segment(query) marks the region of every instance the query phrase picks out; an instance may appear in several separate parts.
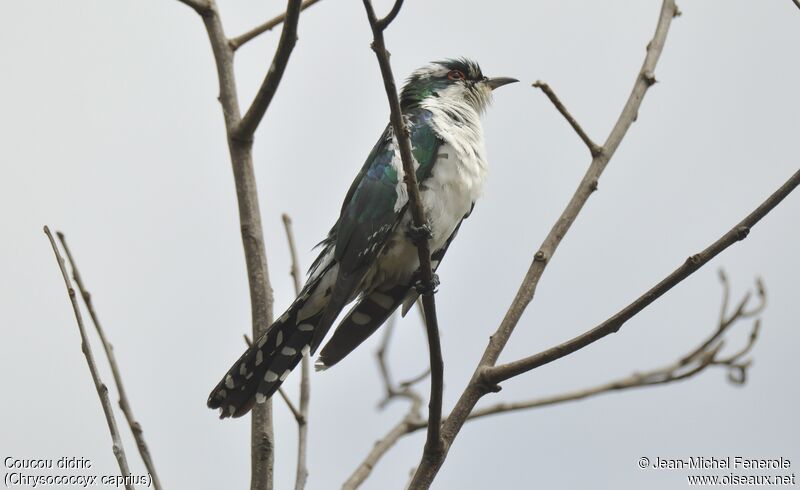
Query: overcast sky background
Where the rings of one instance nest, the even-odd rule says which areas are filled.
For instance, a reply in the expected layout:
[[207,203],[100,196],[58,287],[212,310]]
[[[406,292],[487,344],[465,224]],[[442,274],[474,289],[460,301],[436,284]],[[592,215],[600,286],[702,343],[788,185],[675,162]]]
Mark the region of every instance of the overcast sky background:
[[[247,488],[249,477],[249,420],[221,421],[204,406],[208,392],[242,350],[250,312],[236,204],[211,53],[201,21],[176,0],[5,0],[0,18],[0,205],[4,238],[0,243],[0,371],[4,378],[0,418],[0,457],[90,457],[97,475],[117,473],[106,426],[81,350],[72,312],[42,225],[66,232],[114,349],[165,488]],[[656,72],[659,83],[647,94],[638,118],[552,262],[501,360],[506,362],[561,342],[606,319],[743,218],[798,168],[800,11],[788,0],[683,0]],[[800,411],[798,296],[800,195],[792,195],[738,243],[628,323],[621,332],[557,362],[505,383],[502,393],[485,397],[483,404],[524,399],[580,388],[672,362],[715,328],[721,296],[716,269],[726,267],[738,298],[762,276],[770,297],[747,386],[735,387],[716,369],[680,384],[607,395],[587,401],[480,420],[463,428],[434,488],[683,488],[688,470],[639,470],[638,457],[787,457],[795,473],[800,462],[797,415]],[[437,299],[445,365],[445,408],[452,407],[514,294],[535,251],[568,200],[590,160],[584,146],[543,94],[529,86],[536,79],[548,81],[595,141],[603,142],[629,93],[655,27],[660,1],[493,1],[408,1],[386,36],[398,79],[430,60],[456,56],[474,57],[489,76],[514,76],[524,82],[500,89],[484,120],[491,174],[485,193],[439,271],[442,282]],[[336,218],[342,197],[389,117],[361,1],[325,0],[301,14],[298,42],[279,90],[257,134],[255,162],[277,314],[294,299],[280,213],[292,215],[304,270],[316,256],[312,250]],[[373,358],[378,335],[333,370],[312,376],[309,489],[336,488],[407,409],[404,401],[376,411],[383,392]],[[402,488],[422,452],[423,432],[403,440],[377,467],[364,489]],[[390,355],[397,378],[412,377],[427,366],[427,347],[416,314],[400,324]],[[242,105],[248,104],[271,58],[279,32],[271,32],[242,48],[236,58]],[[284,403],[276,399],[276,489],[293,486],[296,426]],[[231,37],[282,11],[283,1],[222,1],[223,22]],[[126,448],[135,474],[145,471],[125,427]],[[730,349],[745,341],[750,324],[737,327]],[[105,382],[112,379],[95,341]],[[294,395],[299,376],[294,373],[285,384]],[[389,0],[375,2],[380,13],[390,8]]]

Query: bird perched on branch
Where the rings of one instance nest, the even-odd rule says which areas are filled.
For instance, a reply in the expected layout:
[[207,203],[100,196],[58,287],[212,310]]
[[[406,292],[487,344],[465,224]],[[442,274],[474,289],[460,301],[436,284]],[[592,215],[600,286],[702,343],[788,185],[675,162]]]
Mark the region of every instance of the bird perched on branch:
[[423,206],[428,223],[422,228],[414,227],[408,207],[408,196],[398,144],[391,125],[387,127],[367,158],[345,197],[338,220],[320,245],[323,249],[310,268],[308,280],[296,300],[237,361],[210,394],[207,404],[211,408],[220,408],[220,418],[243,416],[256,403],[263,403],[274,394],[305,353],[315,352],[340,312],[348,303],[356,301],[321,352],[316,364],[317,369],[325,369],[336,364],[369,336],[402,304],[404,314],[426,287],[419,282],[418,240],[428,239],[433,268],[438,266],[464,219],[468,217],[481,191],[488,170],[480,116],[491,101],[493,89],[517,81],[511,78],[486,78],[477,63],[466,59],[452,59],[432,63],[412,73],[400,94],[401,108],[409,134]]

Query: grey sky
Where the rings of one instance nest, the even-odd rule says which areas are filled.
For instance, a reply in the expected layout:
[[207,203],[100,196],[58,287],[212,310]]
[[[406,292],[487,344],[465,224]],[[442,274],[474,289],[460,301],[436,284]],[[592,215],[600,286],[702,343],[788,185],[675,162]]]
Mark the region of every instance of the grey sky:
[[[243,348],[242,333],[249,330],[249,302],[233,185],[208,40],[197,16],[175,0],[6,1],[0,22],[0,170],[0,206],[5,239],[0,242],[0,369],[5,379],[0,414],[0,456],[92,458],[96,474],[116,473],[108,432],[81,353],[71,310],[41,225],[66,232],[111,339],[164,484],[169,488],[245,488],[249,477],[248,420],[220,422],[205,406],[206,394]],[[592,198],[559,249],[502,359],[511,360],[560,342],[604,320],[740,220],[798,168],[800,12],[790,0],[679,2],[684,15],[673,23],[651,92]],[[793,194],[740,242],[628,323],[621,332],[569,357],[511,381],[484,403],[529,398],[586,386],[673,361],[714,329],[721,297],[715,269],[726,267],[737,298],[762,275],[770,300],[747,386],[733,388],[719,369],[682,384],[609,395],[579,403],[486,419],[464,427],[434,488],[683,488],[688,471],[638,470],[637,458],[708,456],[785,457],[800,466],[797,292],[800,198]],[[386,36],[398,79],[430,60],[456,56],[474,57],[489,76],[513,76],[525,82],[500,89],[484,120],[491,171],[488,187],[441,268],[438,301],[445,365],[445,408],[452,406],[515,292],[534,252],[569,198],[589,162],[588,152],[545,97],[529,85],[538,78],[549,82],[596,142],[603,141],[626,99],[656,23],[659,1],[408,2]],[[277,313],[293,299],[280,213],[292,215],[304,270],[315,257],[311,249],[332,225],[347,187],[388,120],[388,110],[361,1],[324,0],[301,15],[298,42],[280,89],[256,136],[255,159]],[[376,337],[333,370],[312,376],[310,489],[336,488],[407,408],[399,400],[381,413],[374,408],[383,393],[373,359]],[[401,322],[390,354],[397,377],[416,375],[428,363],[423,331],[414,315]],[[401,488],[419,457],[424,438],[419,434],[402,441],[376,469],[364,489]],[[240,50],[237,63],[241,102],[248,103],[270,60],[279,33],[273,31]],[[277,489],[293,485],[296,426],[285,405],[276,401]],[[281,11],[284,2],[221,2],[227,34],[236,35]],[[136,472],[143,472],[130,437],[124,436]],[[733,339],[744,342],[749,326],[742,324]],[[298,375],[286,382],[294,394]]]

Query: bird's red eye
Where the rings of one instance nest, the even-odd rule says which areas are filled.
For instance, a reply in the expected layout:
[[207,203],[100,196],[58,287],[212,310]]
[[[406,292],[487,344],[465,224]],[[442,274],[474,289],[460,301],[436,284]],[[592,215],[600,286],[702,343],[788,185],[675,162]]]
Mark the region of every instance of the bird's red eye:
[[447,75],[448,79],[456,81],[465,79],[465,76],[463,72],[459,70],[450,70]]

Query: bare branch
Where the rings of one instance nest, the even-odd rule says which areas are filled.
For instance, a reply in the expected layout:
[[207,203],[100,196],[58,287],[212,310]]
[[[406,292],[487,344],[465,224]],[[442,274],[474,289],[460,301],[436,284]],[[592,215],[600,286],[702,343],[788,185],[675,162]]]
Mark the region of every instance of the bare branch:
[[[734,324],[750,317],[743,308],[739,308],[729,317],[722,316],[716,329],[697,347],[667,366],[644,372],[638,372],[621,379],[586,389],[551,397],[513,403],[500,404],[475,411],[470,415],[470,419],[512,411],[538,407],[585,398],[607,392],[670,383],[683,380],[700,373],[710,366],[723,366],[729,369],[729,379],[733,380],[730,370],[737,369],[745,370],[749,365],[749,360],[744,363],[740,360],[751,350],[757,340],[761,320],[756,321],[746,344],[743,348],[726,357],[719,357],[723,344],[722,337]],[[729,285],[726,278],[721,280],[723,289],[723,305],[728,301]],[[760,306],[755,311],[763,311],[765,296],[761,296],[762,300]],[[743,302],[748,301],[751,296],[748,292],[743,298]],[[720,278],[726,277],[721,273]]]
[[[88,367],[102,406],[112,440],[112,450],[117,461],[122,476],[126,476],[131,473],[112,408],[106,385],[101,381],[93,355],[76,297],[76,293],[69,278],[65,265],[64,260],[48,227],[44,225],[44,232],[47,236],[57,260],[70,300],[81,338],[81,347],[87,362]],[[126,490],[133,490],[134,486],[126,482]]]
[[[728,318],[726,313],[711,334],[697,347],[666,366],[642,372],[636,372],[628,376],[592,387],[544,397],[514,402],[503,402],[472,411],[466,421],[469,422],[489,416],[538,408],[590,398],[601,394],[670,383],[686,380],[703,372],[711,366],[722,366],[728,368],[728,379],[735,384],[743,383],[746,378],[746,370],[751,361],[742,361],[742,357],[751,350],[757,339],[760,321],[756,321],[748,341],[742,349],[726,357],[719,357],[722,346],[721,337],[736,323],[751,318],[747,311],[739,309]],[[413,421],[403,420],[381,441],[381,447],[373,448],[367,458],[371,470],[379,460],[403,435],[410,434],[427,427],[427,421],[421,420]],[[760,279],[757,284],[760,300],[759,306],[751,311],[761,311],[766,299]],[[722,280],[723,290],[728,292],[727,280]],[[398,434],[401,428],[405,429],[405,434]],[[752,296],[748,293],[744,298],[748,299]],[[724,296],[723,303],[728,300]]]
[[546,83],[541,81],[537,81],[531,86],[541,89],[571,126],[588,148],[592,157],[597,157],[602,153],[603,149],[594,143],[579,124],[576,119],[572,116],[549,85]]
[[[559,345],[529,357],[484,370],[487,380],[497,383],[561,358],[606,336],[619,330],[624,323],[673,287],[682,281],[731,245],[746,238],[751,228],[776,206],[800,184],[800,169],[794,175],[751,213],[720,238],[701,252],[690,257],[679,267],[668,276],[628,306],[595,328]],[[737,307],[736,314],[743,314],[744,302]]]
[[91,295],[85,286],[73,256],[66,242],[65,235],[61,232],[55,232],[66,254],[72,271],[72,277],[79,291],[100,339],[109,363],[119,396],[118,403],[132,432],[142,459],[148,472],[151,476],[153,488],[160,490],[161,486],[153,461],[143,435],[143,430],[140,423],[135,419],[124,387],[120,370],[113,351],[113,346],[107,338],[94,308]]
[[[390,449],[405,435],[421,428],[427,427],[427,422],[422,421],[420,411],[422,404],[422,397],[411,387],[417,379],[395,385],[390,374],[387,358],[389,346],[396,323],[396,315],[392,315],[383,327],[383,337],[380,345],[375,354],[385,391],[385,397],[379,404],[379,408],[384,408],[390,401],[400,398],[404,398],[411,401],[408,413],[389,432],[386,436],[376,442],[367,456],[343,485],[343,489],[351,490],[359,487],[371,473],[374,467],[386,452]],[[417,376],[421,379],[425,376]]]
[[[222,108],[235,184],[241,233],[248,279],[251,306],[252,334],[257,339],[272,322],[274,298],[270,282],[252,154],[252,142],[234,138],[233,134],[241,119],[233,62],[234,53],[228,44],[215,0],[209,0],[209,10],[202,18],[214,55],[219,84],[219,98]],[[273,482],[274,444],[274,434],[272,424],[272,399],[263,404],[257,404],[252,408],[251,425],[251,490],[271,490]]]
[[236,127],[232,134],[232,138],[247,142],[252,141],[253,134],[260,123],[276,92],[283,75],[293,49],[297,40],[297,28],[300,10],[300,0],[288,0],[284,23],[277,49],[266,75],[250,107]]
[[[270,30],[284,22],[288,13],[284,12],[260,25],[241,35],[229,40],[229,45],[234,52],[243,45],[258,36]],[[321,0],[304,0],[300,6],[300,11],[302,11]]]
[[[310,353],[305,353],[301,361],[301,371],[299,413],[298,424],[298,446],[295,490],[302,490],[305,486],[308,477],[307,458],[308,424],[308,416],[310,400]],[[299,261],[292,229],[292,221],[288,214],[283,213],[282,217],[292,262],[290,271],[294,284],[295,292],[298,296],[301,290]]]
[[[404,170],[404,179],[408,192],[408,201],[414,225],[417,229],[422,229],[427,223],[416,178],[408,133],[403,119],[395,82],[384,40],[383,31],[396,16],[402,6],[403,0],[396,0],[391,12],[382,20],[378,20],[370,0],[363,0],[374,38],[372,46],[378,60],[391,112],[391,123],[399,148]],[[429,423],[423,458],[430,458],[442,453],[443,447],[440,430],[443,389],[443,364],[434,296],[434,284],[428,240],[422,239],[417,241],[421,281],[426,291],[421,295],[424,307],[429,348],[431,372],[431,394],[429,404]]]
[[725,318],[729,307],[730,295],[730,285],[728,280],[727,275],[723,269],[719,269],[718,274],[720,280],[722,284],[723,290],[723,298],[721,304],[719,323],[721,325],[725,322]]
[[428,377],[431,373],[430,367],[416,376],[399,382],[398,385],[401,389],[409,387],[414,385]]
[[300,424],[304,422],[303,418],[299,411],[295,406],[283,389],[279,388],[278,391],[280,395],[283,399],[287,405],[287,406],[292,413],[297,423]]
[[385,397],[379,402],[378,407],[382,409],[390,402],[395,399],[400,398],[413,399],[419,395],[416,392],[410,393],[410,389],[413,385],[426,378],[430,373],[430,369],[426,369],[423,373],[412,378],[395,384],[391,376],[387,358],[389,349],[389,345],[396,325],[396,315],[391,315],[387,322],[382,328],[383,332],[383,337],[381,343],[375,353],[377,364],[384,385]]
[[390,12],[383,18],[377,21],[377,27],[382,31],[386,29],[394,20],[398,14],[403,4],[403,0],[396,0]]
[[207,13],[211,7],[207,1],[203,0],[177,0],[180,2],[188,6],[201,16]]
[[301,288],[301,275],[295,241],[292,229],[292,220],[287,213],[282,214],[282,219],[284,226],[291,259],[291,263],[290,274],[293,279],[295,294],[299,295]]
[[445,459],[447,451],[478,400],[488,392],[495,391],[498,387],[487,384],[482,374],[484,369],[495,364],[525,309],[533,298],[538,283],[548,262],[591,194],[597,188],[598,180],[636,116],[642,100],[647,90],[656,81],[653,74],[657,62],[661,54],[670,24],[677,11],[674,0],[663,0],[655,35],[648,45],[646,57],[638,74],[632,91],[615,125],[603,146],[604,151],[594,158],[568,205],[549,233],[536,253],[516,296],[496,332],[490,337],[490,341],[469,383],[442,428],[445,449],[435,456],[421,461],[410,488],[428,488]]
[[359,487],[366,479],[370,475],[372,470],[385,453],[395,445],[403,436],[421,428],[429,426],[426,422],[422,422],[420,414],[422,403],[422,399],[417,393],[412,390],[406,390],[406,395],[412,402],[408,412],[404,418],[396,425],[381,439],[376,442],[365,459],[342,486],[342,490],[353,490]]
[[389,318],[385,325],[382,327],[383,335],[381,343],[375,353],[377,363],[380,375],[383,382],[385,393],[384,399],[378,404],[381,409],[392,399],[397,395],[396,390],[390,372],[388,363],[386,358],[390,342],[396,323],[396,315],[392,314]]

